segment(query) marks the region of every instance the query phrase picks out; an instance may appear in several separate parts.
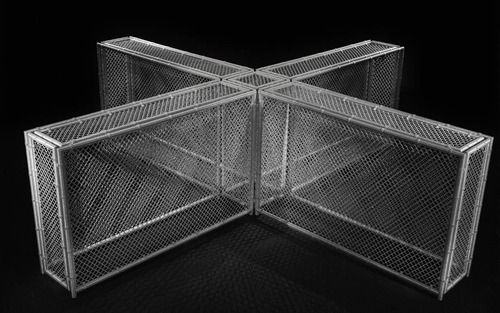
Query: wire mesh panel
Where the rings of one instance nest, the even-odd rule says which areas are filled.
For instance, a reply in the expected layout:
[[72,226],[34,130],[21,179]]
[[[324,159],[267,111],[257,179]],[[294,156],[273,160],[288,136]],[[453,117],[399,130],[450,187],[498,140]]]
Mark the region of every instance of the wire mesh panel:
[[248,71],[248,68],[209,58],[193,54],[132,37],[128,37],[108,41],[98,44],[98,55],[100,75],[101,103],[102,109],[106,109],[127,103],[140,100],[161,94],[185,88],[189,88],[208,81],[218,80],[242,72]]
[[105,110],[27,131],[25,137],[41,270],[70,290],[72,294],[190,239],[250,212],[263,213],[385,270],[442,296],[470,271],[493,138],[391,109],[397,106],[404,48],[375,41],[368,41],[252,71],[247,68],[174,49],[128,36],[98,44],[102,105]]
[[389,107],[398,107],[399,91],[403,62],[403,47],[372,41],[366,41],[360,43],[314,55],[266,67],[260,70],[319,87]]
[[52,277],[58,282],[69,289],[66,281],[67,275],[64,259],[64,244],[62,234],[61,214],[58,202],[58,197],[56,183],[56,169],[54,165],[54,146],[40,138],[33,138],[26,135],[26,145],[28,160],[35,218],[35,224],[37,228],[37,240],[40,258],[42,273],[46,273]]
[[257,199],[260,212],[292,225],[298,229],[425,288],[442,295],[455,278],[455,270],[464,276],[473,238],[472,220],[478,215],[482,178],[491,140],[485,136],[417,117],[300,83],[292,83],[274,87],[261,93],[262,144],[260,189]]
[[[68,286],[73,294],[148,258],[249,212],[252,207],[252,195],[250,165],[254,92],[226,83],[212,83],[196,90],[189,90],[161,96],[31,131],[27,135],[35,143],[29,153],[33,158],[35,196],[42,199],[38,209],[44,224],[43,232],[47,269]],[[64,213],[67,227],[57,227],[60,220],[58,210]],[[59,175],[60,184],[55,184],[53,179]],[[68,250],[64,259],[65,246]]]
[[256,71],[257,72],[247,72],[239,74],[228,79],[233,83],[242,85],[248,88],[256,88],[258,89],[267,88],[287,81],[283,78],[276,75],[272,75],[268,73]]

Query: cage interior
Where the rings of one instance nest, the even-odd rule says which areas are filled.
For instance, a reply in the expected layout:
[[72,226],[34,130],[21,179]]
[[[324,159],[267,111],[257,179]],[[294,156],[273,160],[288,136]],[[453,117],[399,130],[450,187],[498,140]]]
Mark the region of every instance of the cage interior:
[[402,60],[403,50],[397,50],[392,52],[375,56],[371,58],[359,61],[336,68],[326,70],[313,74],[308,74],[303,77],[297,77],[296,80],[308,84],[375,103],[391,107],[397,107],[398,103],[400,74],[400,68],[402,65]]
[[102,108],[105,109],[144,99],[166,93],[190,87],[193,87],[206,82],[215,80],[213,78],[181,67],[152,60],[136,55],[127,53],[104,46],[100,46],[101,78]]
[[[66,207],[68,213],[76,277],[76,288],[80,290],[124,269],[222,224],[248,213],[250,209],[250,163],[252,106],[254,95],[234,85],[223,83],[208,83],[197,88],[157,97],[40,128],[32,136],[41,136],[61,146],[61,164]],[[47,227],[58,221],[53,215],[57,210],[55,185],[42,179],[38,189],[41,196],[47,198],[47,208],[43,207],[41,213],[45,222],[47,247],[60,247],[61,239],[49,237],[59,234],[58,229]],[[36,167],[42,170],[46,167],[53,171],[39,177],[53,180],[55,176],[53,162],[54,149],[42,146],[34,151]],[[59,257],[49,249],[49,269],[56,268],[61,279],[65,281],[63,254],[58,249]]]
[[68,203],[71,219],[75,259],[77,286],[82,287],[103,276],[131,264],[220,224],[248,212],[249,206],[249,171],[250,97],[234,102],[184,115],[161,123],[73,149],[66,150],[63,155],[67,167]]
[[328,115],[279,98],[264,97],[262,136],[262,189],[260,209],[263,213],[293,225],[314,236],[435,291],[439,284],[450,216],[454,202],[455,187],[461,159],[453,154],[381,133],[354,123],[347,123]]

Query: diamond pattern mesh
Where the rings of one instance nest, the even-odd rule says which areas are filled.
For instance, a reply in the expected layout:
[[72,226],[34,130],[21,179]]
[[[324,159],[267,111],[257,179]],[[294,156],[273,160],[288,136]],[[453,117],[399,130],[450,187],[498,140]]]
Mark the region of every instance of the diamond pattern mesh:
[[58,210],[57,197],[57,193],[55,183],[55,175],[53,159],[54,157],[54,151],[35,140],[31,140],[33,145],[33,151],[35,166],[35,186],[38,197],[40,213],[41,214],[43,241],[45,245],[46,261],[46,270],[57,277],[64,285],[66,282],[65,268],[62,245],[61,229]]
[[473,223],[474,215],[477,214],[477,207],[476,207],[479,195],[481,179],[481,175],[483,174],[483,167],[487,146],[485,146],[472,153],[469,158],[466,181],[462,197],[462,205],[459,218],[456,239],[455,247],[448,284],[449,286],[466,274],[467,256],[468,258],[470,252],[473,227]]
[[110,45],[119,47],[146,55],[151,56],[174,63],[196,69],[219,76],[223,76],[235,73],[241,70],[241,67],[220,62],[203,57],[190,54],[163,46],[131,38],[128,39],[111,42]]
[[123,53],[118,51],[102,47],[98,47],[98,56],[100,64],[101,79],[100,84],[102,98],[101,99],[101,103],[102,109],[118,106],[132,101],[132,96],[129,91],[130,78],[128,69],[129,65],[129,57]]
[[367,93],[367,97],[363,99],[371,102],[390,107],[397,108],[399,99],[399,85],[401,81],[401,74],[403,58],[403,50],[399,50],[393,52],[375,57],[370,62],[370,76],[369,80],[370,84]]
[[302,59],[290,61],[283,64],[267,68],[268,71],[286,76],[291,78],[292,77],[307,73],[318,69],[337,64],[357,58],[366,56],[386,50],[392,49],[394,47],[385,44],[381,44],[374,42],[367,42],[359,45],[351,46],[334,50]]
[[262,197],[261,211],[299,227],[332,243],[433,289],[438,288],[450,217],[454,202],[454,190],[460,163],[458,156],[338,120],[315,111],[264,96],[263,112]]
[[300,84],[293,84],[285,87],[279,87],[276,92],[291,98],[302,101],[317,107],[323,108],[330,111],[371,123],[377,126],[393,129],[413,137],[424,139],[437,143],[445,147],[450,147],[459,150],[465,149],[467,145],[480,138],[480,135],[472,133],[467,133],[461,130],[432,121],[409,115],[402,112],[364,103],[342,95],[327,92]]
[[205,109],[123,134],[89,144],[65,150],[62,155],[66,169],[66,181],[76,269],[77,288],[81,288],[101,277],[219,224],[248,212],[249,204],[249,157],[250,111],[251,97],[246,97],[221,106]]
[[377,56],[370,59],[326,71],[313,75],[308,75],[304,78],[299,77],[295,80],[311,85],[368,101],[378,104],[390,107],[397,107],[398,104],[400,72],[403,50],[398,50],[393,52]]
[[[37,213],[41,215],[41,243],[47,271],[65,286],[68,277],[72,294],[211,229],[256,210],[396,275],[442,295],[466,274],[472,255],[486,169],[492,140],[486,136],[403,113],[383,106],[396,106],[402,65],[402,48],[370,41],[265,68],[260,72],[250,72],[245,68],[132,38],[109,41],[99,46],[102,104],[107,110],[29,131],[28,150]],[[69,218],[68,238],[74,253],[64,254],[60,210]],[[56,167],[62,174],[61,187],[56,186]],[[454,245],[448,250],[449,233],[456,235]],[[460,216],[456,219],[457,196],[461,197]],[[457,183],[465,170],[467,176],[463,186]],[[276,76],[293,78],[302,82],[284,83],[285,79]],[[464,169],[461,162],[473,150]],[[211,81],[229,76],[229,82]]]
[[348,65],[343,67],[325,72],[306,78],[296,80],[301,82],[347,95],[361,99],[367,99],[369,86],[369,77],[370,61],[362,61],[352,65]]
[[136,101],[185,88],[195,86],[212,80],[214,80],[171,65],[156,62],[101,46],[99,49],[101,50],[101,89],[103,93],[102,109],[106,109],[122,105],[131,102]]
[[41,128],[41,132],[62,143],[70,142],[70,141],[110,130],[114,128],[121,127],[132,124],[138,121],[186,109],[215,99],[238,94],[242,90],[225,84],[219,83],[208,84],[208,85],[179,92],[122,107],[100,114],[92,114],[88,117],[76,120],[72,120],[53,127]]

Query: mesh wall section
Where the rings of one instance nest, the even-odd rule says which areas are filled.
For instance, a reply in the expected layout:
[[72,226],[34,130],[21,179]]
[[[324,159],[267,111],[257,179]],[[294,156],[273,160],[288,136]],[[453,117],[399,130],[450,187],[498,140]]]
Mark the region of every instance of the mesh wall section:
[[167,94],[132,103],[127,105],[90,114],[67,121],[38,128],[36,131],[40,134],[50,138],[52,141],[56,141],[60,144],[76,142],[114,129],[130,126],[137,122],[160,117],[166,114],[173,114],[199,106],[212,101],[229,97],[241,94],[244,89],[235,85],[219,82],[211,82],[196,87]]
[[104,44],[115,47],[127,52],[139,54],[152,57],[158,60],[182,66],[212,75],[220,78],[224,78],[239,72],[251,70],[249,68],[223,61],[183,51],[133,37],[129,37],[106,41]]
[[[214,83],[200,88],[157,97],[35,130],[29,135],[43,138],[56,147],[50,150],[35,143],[34,150],[36,175],[34,178],[41,203],[48,271],[53,270],[62,281],[73,278],[74,292],[84,289],[125,269],[223,224],[249,213],[252,208],[253,184],[250,173],[254,93],[225,83]],[[58,228],[57,199],[63,199],[64,210],[67,214],[68,229]],[[68,257],[72,264],[66,276],[62,245],[65,236],[70,239],[71,245]],[[56,193],[53,170],[57,162],[61,168],[60,197]],[[52,157],[50,153],[60,155],[60,161]]]
[[100,67],[101,108],[106,109],[181,89],[195,86],[215,79],[208,76],[193,72],[186,69],[148,59],[104,46],[98,46],[98,52]]
[[101,108],[106,109],[139,100],[185,88],[192,87],[208,81],[220,80],[242,72],[248,72],[249,68],[171,48],[133,37],[128,37],[108,41],[98,44],[98,57],[100,74]]
[[295,81],[301,82],[386,106],[397,108],[399,100],[399,91],[402,72],[404,49],[394,45],[371,41],[366,41],[360,43],[310,56],[262,68],[261,71],[281,75]]
[[53,146],[44,142],[43,140],[36,140],[28,136],[28,158],[31,158],[30,166],[35,211],[35,219],[39,219],[39,225],[40,229],[37,233],[41,258],[42,271],[47,273],[64,286],[68,288],[67,281],[68,275],[64,256],[61,217],[58,204],[58,193],[56,183],[56,176],[54,160],[55,158],[55,151]]
[[481,196],[483,178],[486,174],[486,160],[490,147],[490,142],[486,142],[481,147],[474,151],[470,152],[465,183],[462,195],[462,203],[457,225],[456,241],[454,246],[453,257],[450,271],[447,283],[449,289],[457,282],[466,275],[468,263],[471,261],[472,253],[472,242],[475,238],[474,229],[474,221],[478,216],[479,207],[480,205],[479,200]]
[[470,271],[493,138],[463,129],[412,115],[390,108],[397,106],[404,48],[375,41],[368,41],[252,71],[248,68],[163,46],[132,37],[102,42],[98,47],[102,111],[27,131],[25,135],[41,269],[71,291],[72,295],[130,267],[250,212],[262,213],[395,275],[442,296]]
[[307,75],[303,78],[299,77],[295,79],[301,82],[361,99],[385,106],[397,108],[399,99],[399,86],[401,78],[401,72],[403,57],[403,50],[397,50],[393,52],[376,56],[367,60],[355,62],[351,64],[320,72],[316,74]]
[[480,134],[423,118],[410,114],[350,97],[345,95],[310,86],[300,83],[292,83],[270,88],[271,91],[295,101],[300,101],[315,108],[332,112],[339,114],[349,119],[355,119],[379,129],[382,128],[388,131],[394,131],[403,136],[409,138],[416,140],[422,140],[435,145],[441,148],[450,149],[461,153],[484,138]]
[[[261,138],[262,146],[260,187],[257,206],[259,211],[372,264],[442,296],[443,276],[447,277],[451,267],[451,280],[456,267],[464,274],[465,257],[473,239],[471,228],[480,181],[479,174],[485,163],[480,148],[465,166],[463,162],[469,148],[482,142],[483,137],[424,119],[334,93],[323,91],[301,84],[293,83],[272,88],[262,93],[261,106]],[[456,244],[449,248],[450,232],[457,235]],[[464,203],[457,207],[458,198],[464,192]],[[455,215],[461,209],[461,222],[457,223]],[[465,184],[460,183],[465,172],[471,173],[465,176]],[[450,258],[451,251],[455,251],[454,257]]]

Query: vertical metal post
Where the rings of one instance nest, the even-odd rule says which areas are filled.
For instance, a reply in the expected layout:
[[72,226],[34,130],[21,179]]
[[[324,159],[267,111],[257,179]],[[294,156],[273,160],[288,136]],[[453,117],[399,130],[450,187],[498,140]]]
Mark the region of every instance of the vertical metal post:
[[288,172],[288,139],[289,129],[290,109],[290,105],[291,104],[287,103],[286,108],[285,127],[283,144],[282,153],[282,168],[281,177],[280,188],[281,188],[283,192],[285,192],[285,188],[287,184]]
[[72,298],[76,298],[76,280],[72,239],[66,192],[67,187],[65,180],[64,166],[59,149],[55,147],[54,152],[54,161],[55,179],[56,191],[61,232],[63,252],[65,263],[66,280],[67,286],[71,292]]
[[255,215],[255,194],[256,160],[257,156],[255,152],[256,152],[256,132],[257,110],[256,108],[258,104],[257,90],[256,90],[251,104],[250,117],[250,132],[251,136],[249,156],[250,160],[249,179],[249,188],[248,209],[251,215]]
[[392,99],[392,104],[389,106],[393,108],[398,108],[399,106],[400,89],[401,85],[403,69],[404,57],[404,49],[402,49],[392,53],[398,53],[398,64],[397,75],[395,78],[395,84],[394,91]]
[[262,138],[264,119],[263,113],[264,111],[263,106],[264,102],[263,99],[262,94],[257,91],[256,96],[256,116],[255,123],[256,127],[255,132],[255,147],[256,147],[254,155],[255,161],[255,169],[254,173],[255,177],[255,181],[254,186],[255,186],[254,201],[254,214],[259,216],[260,212],[261,188],[262,170],[261,166],[262,160]]
[[128,55],[127,54],[125,60],[126,58],[127,76],[127,95],[128,103],[133,102],[137,99],[135,99],[134,84],[134,71],[133,67],[132,56]]
[[486,184],[487,176],[489,165],[493,142],[493,138],[490,138],[485,154],[486,158],[484,162],[480,178],[480,189],[478,192],[479,196],[476,203],[475,207],[475,211],[470,244],[467,257],[466,270],[467,278],[470,274],[471,266],[475,244],[478,228],[482,205],[484,193],[484,189]]
[[455,188],[454,204],[450,216],[450,222],[448,232],[446,248],[442,266],[441,273],[438,295],[438,299],[442,301],[443,296],[447,289],[448,281],[455,248],[456,234],[458,226],[463,197],[463,191],[465,184],[467,173],[469,155],[465,154],[462,158],[459,170],[459,177]]
[[217,107],[217,129],[216,133],[217,139],[217,145],[216,168],[216,183],[219,195],[223,192],[224,188],[222,163],[223,163],[222,155],[223,153],[223,125],[223,121],[224,115],[223,108],[220,104]]
[[46,270],[46,260],[45,245],[43,235],[43,226],[41,216],[40,207],[40,203],[38,197],[37,177],[36,172],[36,168],[34,164],[34,152],[33,141],[28,137],[27,133],[24,133],[27,157],[27,161],[29,176],[31,193],[32,197],[32,201],[36,231],[36,234],[41,274],[44,274]]
[[372,80],[371,76],[373,71],[372,69],[374,65],[373,66],[374,62],[373,59],[372,59],[367,62],[366,63],[366,73],[364,90],[364,94],[363,96],[365,100],[370,101],[372,100],[370,98],[372,93],[371,90],[371,84]]
[[99,82],[100,104],[100,108],[103,109],[107,108],[107,104],[106,102],[107,98],[106,93],[106,79],[104,76],[105,72],[103,68],[105,64],[105,60],[104,59],[105,55],[102,50],[105,48],[101,47],[98,43],[97,48],[97,56],[98,74]]

